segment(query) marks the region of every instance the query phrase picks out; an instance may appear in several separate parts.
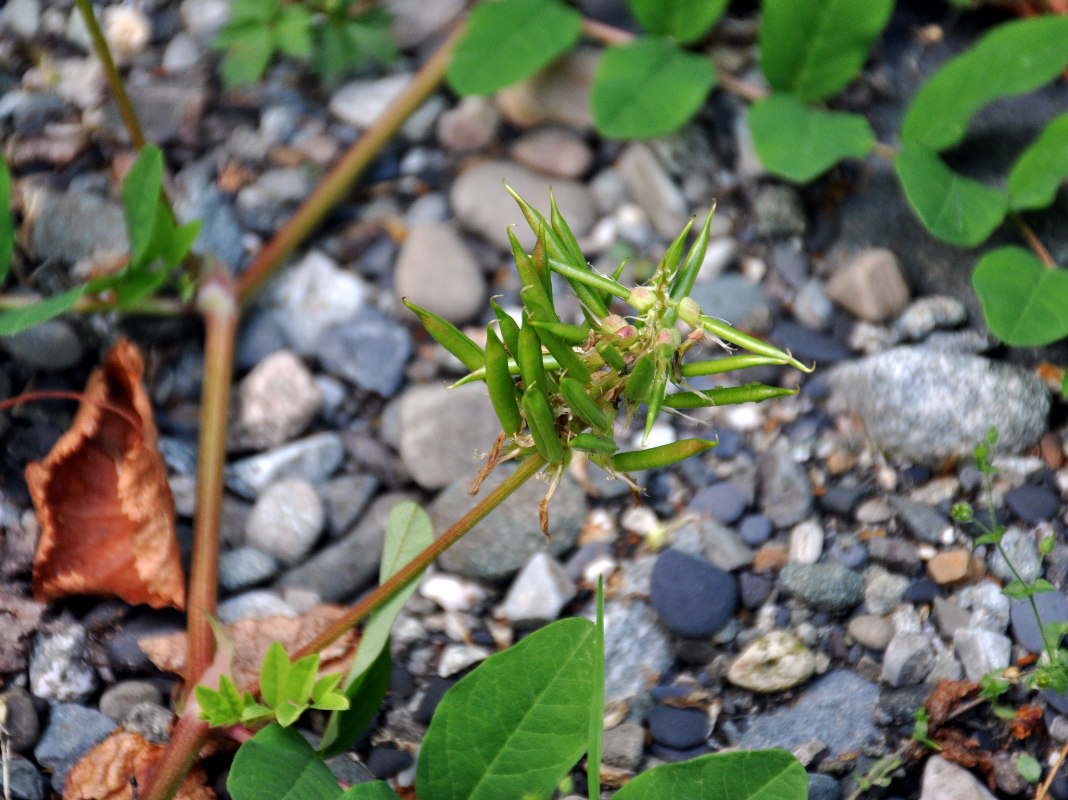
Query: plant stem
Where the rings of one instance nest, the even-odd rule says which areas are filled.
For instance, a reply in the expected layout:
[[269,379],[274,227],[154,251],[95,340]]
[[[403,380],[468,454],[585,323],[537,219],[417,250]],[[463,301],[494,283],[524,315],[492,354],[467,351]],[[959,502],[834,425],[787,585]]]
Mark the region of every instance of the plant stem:
[[1027,223],[1018,212],[1010,211],[1009,218],[1017,228],[1032,250],[1047,268],[1054,269],[1059,267],[1048,251],[1038,238],[1034,231]]
[[[131,306],[120,309],[125,314],[137,314],[149,316],[175,316],[185,313],[189,310],[187,306],[176,299],[152,297],[148,297]],[[42,302],[45,298],[36,294],[19,294],[17,295],[0,295],[0,311],[21,309]],[[109,312],[120,310],[114,302],[84,297],[76,301],[69,311],[86,313]]]
[[198,757],[203,746],[208,741],[209,727],[206,721],[199,720],[194,713],[186,713],[181,716],[173,729],[169,743],[155,766],[139,800],[167,800],[175,795],[187,775]]
[[209,623],[215,612],[218,556],[227,422],[230,398],[234,343],[237,325],[237,310],[234,287],[227,274],[220,271],[208,276],[199,292],[198,303],[205,322],[205,360],[200,423],[194,527],[194,539],[187,618],[188,644],[185,691],[189,692],[214,659],[214,635]]
[[91,0],[74,0],[84,20],[92,42],[94,50],[102,65],[105,77],[129,135],[132,146],[139,151],[146,142],[145,138],[134,108],[126,91],[124,84],[111,55],[109,47],[93,11]]
[[238,281],[237,292],[239,302],[243,305],[294,250],[313,232],[326,216],[346,195],[355,181],[404,122],[426,99],[442,81],[450,55],[463,26],[458,25],[414,76],[402,93],[351,147],[283,227],[260,251]]

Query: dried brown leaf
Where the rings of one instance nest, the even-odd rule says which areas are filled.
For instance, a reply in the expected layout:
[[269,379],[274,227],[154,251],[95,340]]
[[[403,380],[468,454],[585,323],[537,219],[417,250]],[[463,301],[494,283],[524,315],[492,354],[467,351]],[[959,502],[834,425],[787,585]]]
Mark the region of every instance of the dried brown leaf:
[[925,707],[928,712],[928,730],[933,731],[942,726],[965,697],[979,690],[980,684],[967,681],[952,681],[942,680],[928,697]]
[[984,776],[989,789],[993,792],[996,788],[996,784],[992,759],[992,753],[979,747],[977,740],[969,737],[955,728],[947,728],[940,731],[934,736],[934,740],[942,749],[940,755],[946,759],[968,769],[978,769]]
[[156,447],[157,434],[148,398],[142,386],[143,361],[134,344],[121,340],[112,350],[103,367],[92,374],[71,428],[60,438],[44,461],[28,465],[25,475],[42,530],[33,570],[34,596],[40,601],[74,594],[116,596],[132,604],[185,608],[185,585],[174,528],[175,511],[163,461]]
[[[150,743],[133,731],[118,730],[83,756],[68,774],[62,800],[133,800],[131,777],[141,786],[147,785],[150,772],[164,751],[164,746]],[[216,794],[206,785],[206,776],[202,768],[194,767],[186,777],[175,796],[175,800],[214,800]]]
[[1017,739],[1025,739],[1034,734],[1042,732],[1043,726],[1043,716],[1041,707],[1037,705],[1023,705],[1017,709],[1015,717],[1010,721],[1009,726],[1012,736]]

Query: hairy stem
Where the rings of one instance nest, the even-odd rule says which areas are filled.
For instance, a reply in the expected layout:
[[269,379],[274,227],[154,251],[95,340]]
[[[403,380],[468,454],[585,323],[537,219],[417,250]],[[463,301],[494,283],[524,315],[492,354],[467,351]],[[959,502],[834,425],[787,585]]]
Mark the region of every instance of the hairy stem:
[[260,251],[239,280],[237,288],[238,299],[244,305],[263,283],[302,242],[309,237],[326,216],[346,195],[355,181],[404,122],[427,98],[443,79],[448,60],[462,27],[458,25],[426,63],[419,70],[402,93],[352,146],[283,227]]
[[186,713],[180,717],[172,732],[169,743],[155,766],[139,800],[167,800],[174,796],[197,759],[203,746],[208,740],[210,728],[206,722],[198,719],[195,713]]
[[1010,211],[1009,218],[1021,234],[1032,250],[1047,268],[1054,269],[1059,267],[1048,251],[1038,238],[1034,231],[1027,223],[1018,212]]

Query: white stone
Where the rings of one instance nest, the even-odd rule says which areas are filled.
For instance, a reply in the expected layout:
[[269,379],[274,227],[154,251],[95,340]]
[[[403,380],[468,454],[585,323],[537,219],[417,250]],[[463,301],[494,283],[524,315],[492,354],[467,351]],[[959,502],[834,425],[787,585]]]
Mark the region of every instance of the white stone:
[[938,755],[931,755],[926,763],[922,778],[920,800],[998,800],[972,773]]
[[32,39],[37,33],[41,18],[41,8],[39,0],[9,0],[0,17],[0,24],[16,35],[24,39]]
[[454,576],[440,573],[427,576],[419,585],[419,593],[439,605],[443,610],[453,612],[467,612],[486,599],[486,592],[477,583]]
[[412,79],[412,73],[398,73],[374,80],[357,80],[344,85],[334,92],[329,101],[329,109],[333,115],[343,122],[361,130],[371,126],[405,89]]
[[365,305],[369,292],[367,285],[354,273],[340,269],[334,261],[320,251],[311,251],[300,262],[281,276],[274,287],[275,302],[281,308],[280,320],[292,345],[300,353],[309,354],[322,331],[350,319]]
[[273,483],[259,496],[246,522],[246,543],[272,556],[282,564],[291,565],[298,563],[309,553],[321,534],[325,520],[325,514],[318,494],[312,484],[297,478],[290,478]]
[[757,692],[778,692],[798,685],[808,680],[815,671],[815,660],[812,653],[803,643],[786,631],[774,630],[747,645],[731,664],[727,674],[728,680],[735,685]]
[[443,652],[438,667],[438,675],[443,678],[453,675],[476,663],[483,661],[491,655],[490,651],[483,647],[466,644],[449,644]]
[[797,564],[814,564],[818,562],[823,550],[824,532],[818,521],[810,519],[799,523],[790,531],[788,543],[788,563]]
[[516,627],[534,627],[546,624],[556,619],[562,609],[575,595],[575,587],[562,568],[548,552],[540,551],[533,554],[516,577],[504,601],[503,608],[505,618]]
[[451,322],[459,324],[467,321],[483,308],[486,282],[478,262],[453,227],[443,222],[427,221],[411,227],[398,255],[394,275],[394,290],[397,298],[406,297],[415,304]]

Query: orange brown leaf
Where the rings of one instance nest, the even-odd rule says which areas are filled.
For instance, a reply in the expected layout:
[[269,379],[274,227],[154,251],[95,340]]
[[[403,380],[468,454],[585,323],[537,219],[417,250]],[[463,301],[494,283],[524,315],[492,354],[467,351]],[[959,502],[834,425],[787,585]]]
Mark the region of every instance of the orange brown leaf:
[[[142,787],[148,783],[149,773],[164,752],[164,746],[150,743],[134,731],[118,730],[86,753],[71,770],[67,778],[62,800],[133,800],[132,778]],[[175,795],[175,800],[214,800],[216,794],[205,785],[207,777],[201,768],[195,766],[186,777]]]
[[185,584],[175,532],[175,511],[164,464],[156,446],[157,436],[149,401],[142,385],[143,361],[134,344],[124,340],[115,345],[102,368],[91,375],[71,428],[59,439],[44,461],[28,465],[26,479],[42,530],[33,568],[34,597],[40,602],[72,594],[116,596],[132,604],[185,608]]
[[1012,736],[1017,739],[1025,739],[1034,734],[1041,732],[1043,725],[1043,716],[1041,708],[1037,705],[1023,705],[1017,709],[1015,717],[1010,721],[1009,726]]
[[925,706],[929,714],[928,729],[930,733],[942,726],[964,698],[980,689],[980,684],[967,681],[952,681],[942,680],[928,697]]

